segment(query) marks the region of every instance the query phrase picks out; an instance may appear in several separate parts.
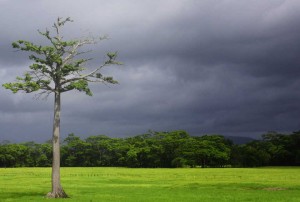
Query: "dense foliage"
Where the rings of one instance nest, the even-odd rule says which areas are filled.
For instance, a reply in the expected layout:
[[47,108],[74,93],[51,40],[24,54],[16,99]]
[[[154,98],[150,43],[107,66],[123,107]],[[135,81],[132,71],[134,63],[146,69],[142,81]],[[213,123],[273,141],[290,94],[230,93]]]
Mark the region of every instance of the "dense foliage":
[[[238,167],[250,167],[274,165],[279,166],[293,166],[300,165],[300,130],[289,135],[272,132],[262,135],[262,139],[253,141],[246,144],[238,145],[220,135],[207,135],[199,137],[195,137],[191,136],[184,131],[173,131],[171,132],[151,132],[145,134],[127,138],[111,138],[103,135],[95,136],[91,136],[84,140],[73,134],[69,134],[61,146],[62,157],[61,162],[62,166],[76,167],[79,166],[105,166],[110,167],[114,166],[134,167],[138,168],[143,167],[147,168],[154,167],[168,168],[173,167],[223,167],[227,166]],[[51,144],[47,143],[39,144],[33,142],[29,142],[18,144],[13,144],[6,142],[2,142],[0,146],[0,167],[38,167],[51,166],[52,159],[52,153]]]

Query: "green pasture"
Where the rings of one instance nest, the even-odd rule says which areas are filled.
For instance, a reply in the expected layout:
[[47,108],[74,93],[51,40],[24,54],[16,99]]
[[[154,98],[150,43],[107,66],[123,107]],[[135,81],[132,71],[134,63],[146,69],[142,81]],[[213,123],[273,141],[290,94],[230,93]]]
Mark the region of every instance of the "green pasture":
[[181,201],[185,202],[194,201],[270,201],[300,201],[300,167],[268,167],[264,168],[211,168],[203,169],[199,168],[169,169],[142,169],[120,168],[62,168],[62,185],[71,198],[65,199],[48,199],[44,198],[45,194],[50,191],[51,183],[51,168],[0,168],[0,202],[15,201],[23,202],[26,201],[51,201],[51,200],[68,202],[75,201],[91,202],[114,201],[132,201],[137,202],[149,201],[147,202],[168,201],[172,202]]

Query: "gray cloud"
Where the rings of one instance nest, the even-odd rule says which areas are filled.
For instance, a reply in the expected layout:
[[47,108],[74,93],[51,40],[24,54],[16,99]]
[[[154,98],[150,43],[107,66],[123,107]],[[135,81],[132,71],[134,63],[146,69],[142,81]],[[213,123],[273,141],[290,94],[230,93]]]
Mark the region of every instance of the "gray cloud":
[[[118,50],[120,60],[126,65],[104,69],[104,74],[113,75],[121,85],[111,86],[91,85],[95,96],[89,97],[79,93],[67,93],[63,95],[62,128],[63,135],[73,132],[84,137],[97,134],[106,134],[112,136],[128,136],[146,132],[150,129],[157,130],[168,130],[183,129],[194,135],[209,133],[217,133],[227,135],[237,135],[256,136],[270,130],[289,132],[300,129],[299,116],[300,112],[299,103],[300,99],[299,90],[300,76],[298,55],[300,48],[300,3],[295,0],[285,1],[281,0],[257,1],[208,0],[198,1],[192,0],[176,1],[172,0],[154,1],[117,1],[101,2],[93,0],[87,1],[57,1],[33,1],[30,9],[22,3],[15,1],[0,1],[1,18],[6,20],[1,22],[2,30],[0,36],[0,76],[2,83],[12,81],[16,75],[21,75],[29,64],[28,55],[20,52],[15,52],[11,47],[11,42],[22,39],[44,44],[45,40],[36,32],[51,26],[58,16],[71,16],[75,22],[66,26],[64,35],[68,38],[93,35],[94,36],[109,34],[110,39],[90,48],[94,50],[90,56],[95,59],[88,64],[93,68],[104,60],[104,52]],[[52,105],[52,96],[46,101],[32,99],[33,95],[20,94],[14,95],[0,88],[1,98],[0,140],[7,139],[17,141],[34,140],[43,141],[51,138]]]

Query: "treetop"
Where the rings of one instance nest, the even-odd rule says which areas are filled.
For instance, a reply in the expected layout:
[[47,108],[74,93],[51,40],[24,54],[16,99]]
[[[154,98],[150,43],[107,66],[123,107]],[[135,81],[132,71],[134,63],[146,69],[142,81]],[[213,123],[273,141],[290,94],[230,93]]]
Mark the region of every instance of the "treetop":
[[16,82],[7,83],[3,84],[3,87],[10,90],[14,93],[21,91],[28,93],[37,91],[41,91],[39,95],[44,94],[48,95],[53,92],[61,93],[73,90],[77,90],[83,92],[91,96],[92,92],[89,87],[89,82],[97,82],[109,84],[117,84],[118,82],[111,77],[103,76],[100,72],[101,68],[113,65],[121,65],[122,63],[116,60],[117,56],[117,52],[108,52],[106,55],[106,60],[99,66],[87,72],[86,62],[92,59],[90,58],[81,58],[81,55],[90,51],[80,51],[80,48],[86,45],[95,44],[108,37],[102,37],[97,40],[94,38],[90,38],[70,40],[63,40],[61,34],[61,30],[67,22],[73,22],[69,17],[67,18],[58,18],[53,26],[54,30],[54,36],[47,28],[45,32],[38,31],[38,33],[47,39],[50,43],[50,45],[44,46],[35,44],[29,41],[21,40],[12,43],[12,47],[21,51],[25,51],[30,52],[29,59],[33,61],[29,68],[22,77],[17,77]]

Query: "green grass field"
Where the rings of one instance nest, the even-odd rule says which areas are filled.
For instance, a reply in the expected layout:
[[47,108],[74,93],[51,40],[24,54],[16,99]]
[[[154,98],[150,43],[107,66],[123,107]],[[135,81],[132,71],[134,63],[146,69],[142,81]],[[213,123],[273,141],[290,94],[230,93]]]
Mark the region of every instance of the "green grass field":
[[65,199],[48,199],[44,198],[45,194],[50,191],[51,184],[50,180],[51,174],[51,168],[18,168],[0,169],[0,201],[17,201],[21,202],[28,201],[47,201],[51,200],[68,202],[75,201],[99,202],[106,201],[147,201],[151,202],[164,201],[181,201],[185,202],[192,201],[284,201],[300,201],[300,167],[291,168],[277,167],[268,167],[266,168],[227,168],[219,169],[215,168],[203,169],[199,168],[191,169],[140,169],[118,168],[62,168],[62,185],[71,198]]

